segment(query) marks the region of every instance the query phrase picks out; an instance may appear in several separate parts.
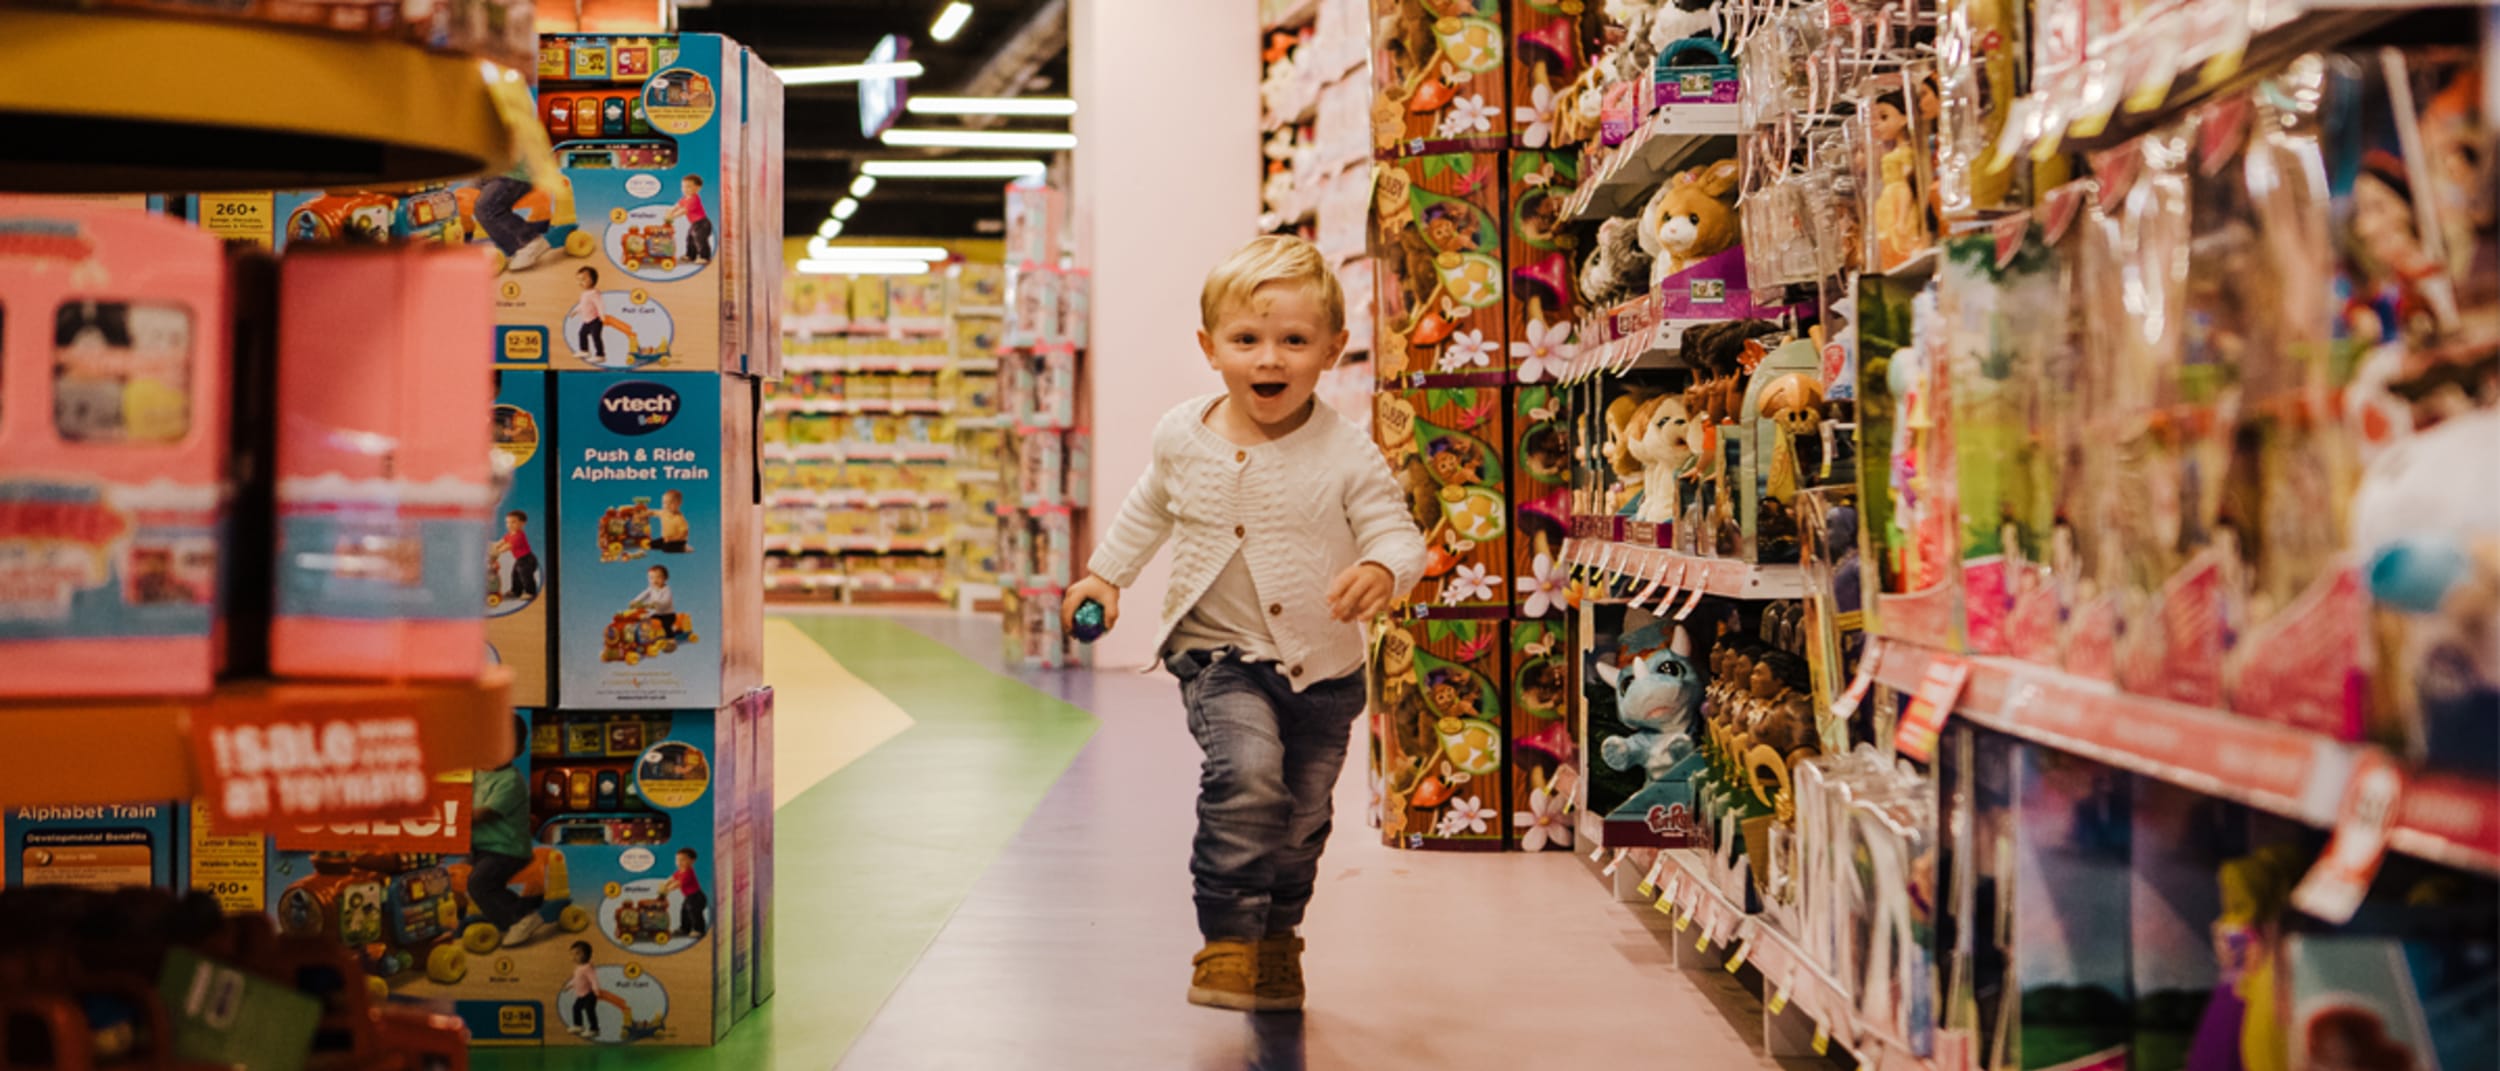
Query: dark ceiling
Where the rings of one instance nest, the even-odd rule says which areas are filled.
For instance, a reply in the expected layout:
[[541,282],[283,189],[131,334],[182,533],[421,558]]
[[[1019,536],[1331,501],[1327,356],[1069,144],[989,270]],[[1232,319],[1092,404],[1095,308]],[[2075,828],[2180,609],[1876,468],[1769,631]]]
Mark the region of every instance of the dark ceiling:
[[[712,0],[712,6],[680,8],[681,29],[725,34],[750,47],[775,67],[862,62],[881,38],[891,33],[911,40],[910,57],[927,68],[911,89],[925,95],[953,95],[970,89],[973,78],[1039,13],[1065,9],[1049,0],[974,0],[975,14],[954,40],[941,44],[928,40],[928,29],[946,0]],[[945,158],[980,154],[886,147],[861,135],[855,88],[847,84],[789,87],[785,103],[787,233],[813,235],[834,202],[846,194],[861,159]],[[989,180],[885,180],[846,225],[844,237],[979,237],[982,221],[999,219],[1004,182]],[[1040,65],[1034,81],[1019,89],[1025,95],[1064,96],[1069,92],[1063,46]],[[897,125],[952,128],[965,122],[950,116],[906,116]],[[1065,119],[1003,121],[996,129],[1067,129]]]

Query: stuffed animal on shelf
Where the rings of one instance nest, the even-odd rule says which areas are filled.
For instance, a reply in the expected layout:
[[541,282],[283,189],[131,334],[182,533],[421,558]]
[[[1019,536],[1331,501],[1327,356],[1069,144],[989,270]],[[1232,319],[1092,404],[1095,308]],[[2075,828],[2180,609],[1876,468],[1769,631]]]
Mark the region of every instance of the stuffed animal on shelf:
[[1679,173],[1658,189],[1640,213],[1640,244],[1653,258],[1649,283],[1653,289],[1675,274],[1738,244],[1741,234],[1733,199],[1738,179],[1737,163],[1731,159]]
[[1643,467],[1642,492],[1625,506],[1627,512],[1643,523],[1665,523],[1674,520],[1678,476],[1691,461],[1692,453],[1686,441],[1690,417],[1680,394],[1662,394],[1636,409],[1630,419],[1631,436],[1624,450]]
[[1639,393],[1626,393],[1610,401],[1605,412],[1607,434],[1601,450],[1612,474],[1604,506],[1607,513],[1621,513],[1627,503],[1645,490],[1646,469],[1631,453],[1629,447],[1634,435],[1635,421],[1641,410],[1651,399]]
[[1653,58],[1664,53],[1679,40],[1700,37],[1718,38],[1721,28],[1718,6],[1713,0],[1670,0],[1655,7],[1648,28],[1647,39],[1649,52]]
[[1612,305],[1638,295],[1649,273],[1651,258],[1640,242],[1637,221],[1626,218],[1607,219],[1600,225],[1595,248],[1580,273],[1581,294],[1593,304],[1603,306]]
[[[1655,621],[1624,635],[1614,660],[1599,662],[1595,668],[1600,680],[1616,694],[1618,719],[1634,732],[1602,739],[1599,756],[1612,770],[1643,770],[1648,782],[1611,815],[1617,818],[1643,818],[1654,807],[1689,809],[1673,783],[1689,776],[1701,761],[1691,734],[1705,685],[1692,638],[1683,627]],[[1671,636],[1662,625],[1673,627]]]

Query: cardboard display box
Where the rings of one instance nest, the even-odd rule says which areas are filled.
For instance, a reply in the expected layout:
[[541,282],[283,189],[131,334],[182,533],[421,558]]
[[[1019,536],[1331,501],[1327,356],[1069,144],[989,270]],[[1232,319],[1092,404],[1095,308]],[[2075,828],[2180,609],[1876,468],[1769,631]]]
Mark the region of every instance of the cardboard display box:
[[1434,850],[1501,850],[1510,833],[1504,660],[1509,624],[1498,620],[1435,619],[1389,623],[1380,634],[1371,679],[1373,709],[1379,729],[1373,758],[1385,784],[1382,831],[1384,843],[1393,847]]
[[[764,112],[778,112],[778,82],[751,82],[745,49],[716,34],[656,36],[550,35],[544,39],[536,108],[555,145],[566,188],[541,190],[512,175],[486,179],[468,203],[472,237],[493,241],[506,260],[497,293],[499,366],[574,371],[662,371],[769,372],[771,302],[751,290],[751,279],[778,277],[778,227],[769,251],[751,233],[774,220],[762,188],[779,178],[748,163],[749,90],[771,99]],[[540,256],[524,235],[543,240],[551,250]],[[506,213],[519,214],[522,229],[515,230]]]
[[[300,829],[274,835],[268,862],[268,906],[283,933],[337,937],[357,950],[369,971],[396,996],[449,1002],[480,1046],[701,1045],[718,1041],[734,1020],[732,951],[741,940],[734,810],[745,789],[735,709],[662,712],[526,711],[528,747],[510,766],[439,784],[440,820]],[[495,874],[479,849],[502,833],[525,838],[531,851],[504,883],[539,926],[516,945],[477,898]],[[585,1001],[568,988],[585,950],[599,990]]]
[[485,605],[489,657],[514,671],[512,699],[516,706],[536,708],[553,705],[553,607],[558,600],[558,543],[552,474],[555,470],[551,380],[545,372],[499,371],[493,421],[496,449],[512,463],[511,481],[492,518],[488,533],[490,562]]
[[1374,434],[1407,498],[1418,528],[1425,534],[1428,556],[1425,577],[1409,594],[1406,615],[1416,617],[1504,617],[1509,613],[1514,593],[1510,502],[1507,493],[1506,393],[1498,387],[1448,387],[1381,391],[1375,395]]
[[1373,358],[1376,376],[1384,383],[1412,383],[1414,376],[1455,377],[1447,381],[1498,385],[1509,361],[1504,230],[1504,154],[1452,152],[1375,164],[1374,245],[1378,312]]
[[662,375],[556,377],[555,456],[559,545],[566,587],[557,618],[558,695],[565,707],[583,709],[672,709],[725,706],[760,683],[762,519],[755,466],[755,386],[750,380],[710,375]]

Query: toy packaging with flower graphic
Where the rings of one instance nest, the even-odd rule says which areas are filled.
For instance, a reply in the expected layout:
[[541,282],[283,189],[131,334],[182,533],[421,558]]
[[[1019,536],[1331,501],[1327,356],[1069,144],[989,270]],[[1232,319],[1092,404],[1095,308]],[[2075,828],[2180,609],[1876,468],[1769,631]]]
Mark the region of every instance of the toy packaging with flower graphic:
[[1505,432],[1504,392],[1496,387],[1451,387],[1384,391],[1375,395],[1375,433],[1427,544],[1426,576],[1409,596],[1405,613],[1415,617],[1505,617],[1513,599],[1510,509],[1505,493],[1509,440]]
[[1507,324],[1502,154],[1452,152],[1376,163],[1374,239],[1378,310],[1374,364],[1381,382],[1412,382],[1414,377],[1465,377],[1453,381],[1498,384],[1509,363]]
[[1383,775],[1382,836],[1388,846],[1415,849],[1495,851],[1503,848],[1511,829],[1505,673],[1507,623],[1496,620],[1435,619],[1384,623],[1376,627],[1375,671],[1371,674],[1374,766]]

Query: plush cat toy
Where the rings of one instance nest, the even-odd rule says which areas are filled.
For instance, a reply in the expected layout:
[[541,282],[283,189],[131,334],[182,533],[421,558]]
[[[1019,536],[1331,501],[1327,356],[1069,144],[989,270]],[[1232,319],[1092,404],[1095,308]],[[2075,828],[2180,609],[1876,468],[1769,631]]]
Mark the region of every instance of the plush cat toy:
[[1649,282],[1653,289],[1675,274],[1736,245],[1741,236],[1733,199],[1738,176],[1737,163],[1731,159],[1681,172],[1661,186],[1641,212],[1639,235],[1642,248],[1653,257]]
[[1594,304],[1602,306],[1615,304],[1639,294],[1650,273],[1651,257],[1638,240],[1638,223],[1631,219],[1615,218],[1606,220],[1600,225],[1594,251],[1580,272],[1579,283],[1582,295]]

